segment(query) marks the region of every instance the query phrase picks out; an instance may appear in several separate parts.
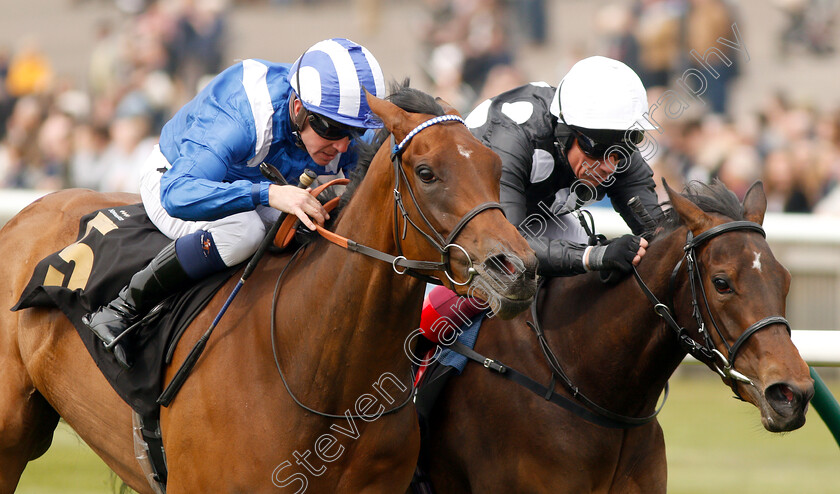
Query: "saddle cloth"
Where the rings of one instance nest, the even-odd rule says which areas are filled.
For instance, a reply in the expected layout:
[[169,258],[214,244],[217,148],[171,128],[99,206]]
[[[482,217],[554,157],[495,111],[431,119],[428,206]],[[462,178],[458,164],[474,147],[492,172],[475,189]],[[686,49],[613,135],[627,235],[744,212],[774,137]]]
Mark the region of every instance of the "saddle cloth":
[[148,218],[142,204],[96,210],[81,219],[79,233],[76,242],[40,261],[13,311],[34,307],[58,308],[70,319],[96,364],[119,396],[143,417],[158,417],[159,409],[156,400],[162,391],[164,369],[171,361],[175,346],[184,330],[218,290],[238,268],[234,267],[209,277],[186,291],[165,300],[163,314],[149,325],[137,329],[126,338],[128,354],[134,363],[130,369],[124,370],[101,342],[81,321],[82,316],[111,301],[134,274],[146,266],[157,253],[171,240],[157,230]]

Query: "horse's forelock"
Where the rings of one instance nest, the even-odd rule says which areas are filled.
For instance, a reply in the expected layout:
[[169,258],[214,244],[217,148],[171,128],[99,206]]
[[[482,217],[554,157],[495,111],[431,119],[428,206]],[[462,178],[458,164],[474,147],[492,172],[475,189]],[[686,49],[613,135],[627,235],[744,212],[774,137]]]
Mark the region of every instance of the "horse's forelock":
[[[438,116],[446,114],[443,107],[435,101],[434,97],[416,89],[409,87],[411,79],[407,78],[401,82],[393,81],[390,85],[389,90],[391,94],[386,99],[407,112],[433,115]],[[374,139],[371,143],[357,142],[356,147],[358,158],[357,165],[350,175],[350,182],[340,201],[340,207],[345,206],[349,201],[364,178],[375,155],[390,134],[387,130],[383,128],[376,132]]]
[[[698,181],[690,182],[681,195],[689,200],[706,213],[722,215],[733,220],[745,220],[743,208],[736,195],[720,181],[716,179],[709,185]],[[663,227],[662,233],[670,232],[682,224],[681,219],[672,207],[665,211],[659,226]],[[662,206],[670,204],[666,201]]]

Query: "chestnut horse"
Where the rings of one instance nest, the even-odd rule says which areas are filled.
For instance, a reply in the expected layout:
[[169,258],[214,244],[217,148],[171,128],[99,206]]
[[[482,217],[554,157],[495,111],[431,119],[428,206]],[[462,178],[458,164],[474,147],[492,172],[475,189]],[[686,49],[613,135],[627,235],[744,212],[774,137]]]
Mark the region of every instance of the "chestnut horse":
[[[417,325],[426,281],[397,273],[413,270],[440,278],[464,294],[468,279],[482,280],[494,266],[520,266],[513,281],[496,293],[483,294],[498,301],[500,315],[510,317],[528,308],[534,296],[536,259],[527,244],[497,206],[501,166],[499,158],[476,140],[459,118],[443,114],[456,112],[417,90],[397,86],[390,102],[367,95],[371,107],[403,149],[397,153],[385,140],[373,158],[334,225],[335,233],[391,257],[390,263],[341,248],[322,239],[311,242],[292,264],[289,255],[265,257],[222,319],[193,372],[169,407],[161,410],[161,431],[168,460],[168,494],[191,492],[256,492],[391,493],[406,490],[414,470],[419,447],[418,423],[413,405],[388,413],[411,397],[410,364],[403,351],[404,340]],[[100,374],[70,322],[59,311],[39,308],[1,314],[0,328],[0,494],[12,493],[26,464],[47,450],[60,415],[127,485],[140,492],[152,492],[134,455],[131,411]],[[137,202],[137,197],[70,190],[52,194],[26,208],[0,230],[1,307],[14,305],[38,261],[74,241],[81,216],[96,209]],[[228,282],[186,331],[164,380],[170,381],[192,346],[217,314],[237,279]],[[341,418],[328,418],[300,407],[289,393],[309,408]],[[273,290],[287,264],[276,300]],[[289,392],[277,374],[281,367]]]
[[[677,194],[665,185],[672,207],[660,225],[637,272],[650,291],[650,299],[632,275],[614,286],[602,285],[597,273],[549,280],[537,298],[538,317],[548,349],[543,354],[527,313],[509,321],[485,320],[474,349],[481,355],[491,358],[555,390],[560,402],[573,405],[566,409],[472,362],[460,376],[451,378],[430,418],[427,468],[437,493],[666,493],[667,470],[663,431],[655,419],[657,402],[673,372],[689,351],[718,371],[736,395],[758,407],[764,427],[771,432],[791,431],[803,425],[813,386],[808,367],[791,341],[784,312],[791,276],[774,257],[761,230],[767,201],[759,182],[750,189],[742,204],[720,184],[693,187],[684,195]],[[577,415],[568,410],[577,406],[585,410]],[[581,418],[589,413],[596,417],[592,421]],[[563,373],[572,385],[563,386]],[[573,398],[572,386],[580,393]]]

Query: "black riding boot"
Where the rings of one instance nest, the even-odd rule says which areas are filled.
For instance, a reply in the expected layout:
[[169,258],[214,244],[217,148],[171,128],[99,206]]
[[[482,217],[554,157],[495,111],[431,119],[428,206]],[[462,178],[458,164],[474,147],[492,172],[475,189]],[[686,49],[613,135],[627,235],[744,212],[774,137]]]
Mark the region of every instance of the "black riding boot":
[[[145,268],[134,275],[127,286],[123,288],[115,299],[95,312],[84,316],[82,320],[107,347],[130,326],[138,321],[151,309],[168,296],[189,285],[191,281],[176,256],[175,241],[164,248]],[[119,364],[126,369],[131,367],[121,340],[111,348]]]

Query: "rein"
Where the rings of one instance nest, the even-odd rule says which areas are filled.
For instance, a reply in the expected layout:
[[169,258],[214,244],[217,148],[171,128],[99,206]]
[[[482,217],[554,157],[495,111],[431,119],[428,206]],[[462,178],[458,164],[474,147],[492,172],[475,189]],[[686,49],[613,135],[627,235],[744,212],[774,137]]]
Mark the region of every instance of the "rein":
[[[503,210],[499,202],[486,202],[478,205],[463,215],[446,239],[436,230],[421,209],[402,166],[401,156],[412,139],[421,131],[433,125],[451,121],[465,123],[460,117],[453,115],[443,115],[427,120],[413,129],[399,144],[395,144],[395,137],[391,134],[392,149],[391,160],[394,166],[394,236],[398,252],[397,257],[361,244],[316,225],[317,232],[324,238],[334,244],[347,250],[365,255],[391,264],[394,271],[400,275],[407,274],[435,284],[442,284],[441,280],[416,272],[420,271],[442,271],[453,286],[462,286],[470,284],[477,272],[473,266],[473,262],[466,250],[458,244],[454,243],[456,238],[472,219],[485,210],[494,209]],[[401,241],[405,239],[409,224],[423,236],[441,255],[441,261],[409,260],[403,255]],[[468,276],[465,282],[457,282],[451,269],[450,251],[453,247],[464,254],[469,265],[467,269]],[[431,235],[416,224],[408,214],[399,188],[403,182],[422,222],[431,230]],[[399,235],[399,215],[403,218],[402,234]]]
[[[734,369],[733,365],[740,349],[747,340],[758,331],[773,324],[784,324],[790,335],[791,329],[789,322],[782,316],[768,316],[750,325],[738,338],[733,345],[729,345],[718,326],[711,312],[704,287],[699,281],[700,269],[697,261],[696,250],[699,246],[722,234],[733,231],[750,231],[759,233],[766,238],[766,234],[761,225],[750,221],[731,221],[711,228],[695,236],[688,230],[683,256],[672,271],[669,290],[669,299],[672,300],[676,277],[685,261],[692,296],[692,314],[698,324],[698,332],[703,336],[704,342],[700,344],[689,335],[684,327],[680,326],[673,317],[671,309],[659,300],[646,285],[634,267],[633,274],[643,292],[654,306],[654,310],[676,334],[682,348],[698,360],[713,368],[722,378],[731,380],[734,393],[740,397],[733,381],[737,381],[750,385],[755,385],[748,377]],[[697,284],[713,327],[726,348],[728,356],[724,356],[720,351],[715,348],[714,342],[704,322],[697,296]]]
[[[668,386],[666,385],[662,402],[653,414],[645,417],[634,417],[617,414],[598,405],[582,394],[563,370],[556,356],[551,349],[539,324],[537,312],[537,297],[531,305],[533,323],[526,323],[536,334],[540,347],[551,370],[551,378],[548,385],[543,385],[519,371],[497,360],[483,356],[468,346],[456,340],[446,348],[480,364],[504,378],[522,386],[551,403],[564,409],[593,424],[607,428],[618,429],[627,429],[644,425],[654,420],[664,406],[668,396]],[[558,378],[575,399],[583,403],[583,405],[554,392]]]
[[[661,317],[676,334],[682,348],[698,360],[709,365],[724,378],[753,385],[750,379],[733,368],[737,352],[750,337],[760,330],[774,324],[784,324],[790,333],[790,324],[783,316],[768,316],[749,326],[730,347],[711,314],[705,291],[700,283],[700,292],[713,326],[727,349],[728,357],[716,349],[709,333],[706,329],[697,299],[697,286],[700,275],[696,255],[696,248],[722,234],[733,231],[754,231],[766,236],[761,225],[748,221],[733,221],[710,228],[694,237],[690,230],[683,248],[685,253],[672,271],[670,287],[672,291],[684,259],[686,263],[692,294],[693,315],[697,321],[700,333],[705,337],[702,345],[693,339],[684,328],[677,323],[670,308],[659,300],[644,282],[634,266],[633,274],[641,289],[654,307],[654,312]],[[485,357],[457,340],[449,348],[505,378],[515,382],[585,420],[604,427],[625,429],[644,425],[654,420],[663,408],[668,397],[670,387],[666,383],[661,404],[652,414],[644,417],[625,416],[606,409],[595,403],[580,392],[562,368],[558,359],[551,349],[539,322],[537,311],[537,297],[531,307],[533,323],[526,323],[535,333],[545,358],[552,371],[551,381],[548,386],[543,386],[527,376],[493,359]],[[575,399],[581,402],[582,406],[554,393],[554,386],[558,378]],[[733,384],[732,389],[738,395]]]
[[[488,209],[503,209],[498,202],[486,202],[478,205],[465,214],[446,238],[437,232],[419,206],[409,182],[402,167],[401,155],[413,137],[426,128],[439,123],[454,121],[464,124],[462,118],[452,115],[443,115],[428,120],[416,127],[398,144],[394,144],[396,138],[391,134],[392,149],[391,160],[394,166],[395,181],[394,186],[394,235],[399,255],[395,256],[361,244],[316,225],[316,231],[326,240],[344,249],[362,254],[391,264],[395,272],[400,275],[407,274],[432,283],[443,284],[439,280],[415,271],[442,271],[453,285],[463,286],[469,284],[477,273],[473,266],[472,260],[464,248],[454,243],[455,239],[465,227],[475,216]],[[413,387],[404,401],[392,408],[376,415],[352,414],[347,413],[340,415],[318,411],[304,404],[295,396],[287,382],[279,362],[276,345],[276,307],[281,281],[285,273],[306,246],[302,246],[295,252],[278,277],[273,296],[271,310],[270,334],[275,365],[285,387],[290,396],[297,405],[307,411],[321,417],[333,419],[361,419],[367,421],[399,411],[413,401],[414,393]],[[412,225],[421,235],[441,253],[441,262],[415,260],[408,260],[402,253],[400,238],[404,239],[408,224]],[[457,282],[453,277],[450,266],[449,251],[454,247],[461,251],[469,262],[468,279],[464,282]],[[399,189],[402,182],[404,182],[417,211],[423,221],[432,233],[433,237],[415,224],[408,215]],[[399,227],[398,208],[404,220],[402,235],[398,235]]]
[[551,349],[539,322],[536,297],[531,309],[533,323],[529,322],[528,325],[535,333],[541,349],[548,364],[552,371],[552,383],[557,377],[568,391],[588,408],[600,416],[624,428],[640,426],[649,423],[655,419],[664,407],[669,394],[669,385],[666,383],[661,404],[652,414],[641,417],[628,416],[613,412],[597,404],[580,392],[579,388],[574,385],[563,369],[558,359]]
[[405,400],[398,405],[375,415],[359,414],[352,414],[346,413],[341,415],[322,412],[314,409],[301,402],[292,391],[281,368],[277,352],[276,335],[276,309],[279,291],[283,277],[287,270],[304,250],[306,246],[304,245],[297,249],[279,275],[274,289],[271,306],[270,327],[270,337],[274,362],[285,388],[290,396],[297,405],[307,411],[321,417],[332,419],[361,419],[367,421],[374,420],[380,416],[392,414],[400,410],[412,402],[414,395],[413,379],[409,379],[412,383],[412,387]]

